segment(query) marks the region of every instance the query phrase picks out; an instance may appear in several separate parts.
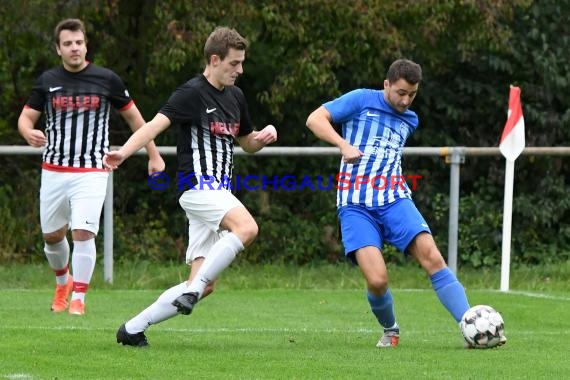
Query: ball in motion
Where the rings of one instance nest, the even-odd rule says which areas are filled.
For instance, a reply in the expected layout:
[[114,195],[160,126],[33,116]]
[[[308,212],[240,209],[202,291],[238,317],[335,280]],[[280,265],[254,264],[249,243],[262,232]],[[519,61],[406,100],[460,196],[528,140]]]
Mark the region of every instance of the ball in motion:
[[497,346],[504,342],[504,322],[502,316],[493,307],[486,305],[478,305],[472,307],[465,312],[460,322],[460,329],[465,340],[472,348],[492,348]]

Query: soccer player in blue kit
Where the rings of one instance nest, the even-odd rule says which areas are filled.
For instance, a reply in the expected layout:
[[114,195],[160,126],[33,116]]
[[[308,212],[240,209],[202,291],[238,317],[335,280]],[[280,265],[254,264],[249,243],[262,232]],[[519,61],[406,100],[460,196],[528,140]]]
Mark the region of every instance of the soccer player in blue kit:
[[[415,112],[408,109],[417,94],[422,72],[420,65],[409,60],[399,59],[390,64],[384,84],[384,90],[356,89],[324,104],[310,114],[307,120],[307,127],[320,139],[338,147],[342,156],[337,197],[337,207],[345,255],[359,267],[366,281],[368,302],[374,315],[383,328],[383,333],[376,347],[394,347],[399,343],[400,329],[395,317],[393,297],[388,284],[388,271],[382,255],[383,242],[389,243],[417,260],[430,277],[432,285],[440,301],[458,323],[470,306],[463,286],[446,264],[435,243],[428,225],[412,201],[411,192],[405,181],[396,181],[402,177],[401,159],[406,139],[418,128],[418,118]],[[334,130],[333,124],[342,124],[342,137]]]

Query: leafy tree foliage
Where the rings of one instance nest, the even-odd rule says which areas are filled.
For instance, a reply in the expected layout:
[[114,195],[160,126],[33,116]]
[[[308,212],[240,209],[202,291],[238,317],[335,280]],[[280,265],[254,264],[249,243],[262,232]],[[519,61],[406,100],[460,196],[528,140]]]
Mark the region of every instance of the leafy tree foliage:
[[[0,134],[3,144],[24,144],[16,130],[17,118],[36,76],[46,69],[60,63],[52,45],[52,29],[64,17],[79,17],[87,23],[89,60],[112,68],[121,75],[146,118],[152,117],[176,87],[204,69],[203,42],[214,27],[221,24],[237,28],[251,43],[240,84],[248,97],[255,125],[276,124],[280,134],[279,145],[321,145],[304,127],[307,115],[320,104],[356,87],[381,88],[388,64],[402,56],[418,61],[423,67],[424,79],[413,108],[420,116],[421,125],[409,145],[434,146],[496,146],[505,122],[509,85],[521,86],[528,146],[568,145],[570,134],[570,62],[568,58],[570,35],[565,18],[570,0],[424,0],[411,2],[402,0],[350,0],[343,2],[328,0],[219,0],[207,6],[201,0],[164,1],[97,0],[92,1],[30,0],[24,2],[2,1],[0,7]],[[249,251],[252,259],[302,262],[340,256],[333,192],[294,192],[270,191],[239,194],[261,221],[262,237]],[[569,207],[562,192],[566,186],[569,169],[565,159],[524,157],[517,161],[514,226],[521,233],[514,234],[515,260],[534,262],[542,260],[536,252],[568,251],[570,232],[567,228]],[[184,219],[172,194],[150,194],[145,183],[145,160],[130,159],[115,176],[118,188],[115,194],[117,224],[137,238],[116,240],[125,253],[136,252],[142,258],[166,259],[183,255]],[[460,249],[463,262],[476,266],[494,264],[488,253],[499,251],[503,175],[503,159],[468,157],[461,171]],[[444,252],[447,229],[448,168],[442,160],[405,157],[405,168],[425,176],[415,198],[437,235]],[[267,175],[328,175],[336,170],[338,158],[239,157],[236,163],[237,173],[255,173]],[[37,157],[3,157],[0,193],[5,199],[18,188],[18,178],[36,175]],[[130,134],[121,119],[113,118],[112,144],[122,144]],[[176,133],[173,129],[158,137],[158,145],[174,145]],[[175,242],[163,257],[156,257],[156,247],[167,241]],[[29,230],[30,218],[18,218],[12,229]],[[16,206],[6,202],[2,215],[21,215]],[[22,252],[30,248],[5,243],[0,249]],[[166,157],[169,174],[174,175],[177,166],[173,157]],[[34,198],[35,192],[20,192],[20,196]],[[147,242],[142,232],[150,226]],[[282,252],[277,258],[269,252]]]

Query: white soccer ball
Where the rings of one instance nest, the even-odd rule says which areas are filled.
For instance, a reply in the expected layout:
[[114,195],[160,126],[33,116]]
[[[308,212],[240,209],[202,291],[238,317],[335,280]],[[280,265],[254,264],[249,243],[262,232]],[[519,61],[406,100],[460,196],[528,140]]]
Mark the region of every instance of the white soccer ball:
[[504,322],[502,316],[493,307],[486,305],[478,305],[472,307],[465,312],[460,322],[460,329],[465,340],[472,348],[493,348],[500,344],[504,333]]

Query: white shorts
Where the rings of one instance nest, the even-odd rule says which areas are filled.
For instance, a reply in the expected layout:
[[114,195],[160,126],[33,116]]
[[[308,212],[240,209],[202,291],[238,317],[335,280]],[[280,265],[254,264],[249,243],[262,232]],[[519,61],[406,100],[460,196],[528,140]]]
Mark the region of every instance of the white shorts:
[[47,233],[57,231],[67,224],[73,230],[78,229],[87,230],[97,235],[101,213],[106,194],[108,176],[108,172],[59,172],[43,169],[41,177],[40,198],[40,220],[42,232]]
[[[189,264],[195,259],[199,257],[206,257],[211,247],[228,232],[220,229],[220,224],[223,218],[229,210],[238,207],[245,207],[229,190],[221,189],[219,190],[188,190],[183,193],[178,202],[184,210],[189,221],[188,228],[188,247],[186,253],[186,262]],[[219,188],[214,184],[214,189]]]

